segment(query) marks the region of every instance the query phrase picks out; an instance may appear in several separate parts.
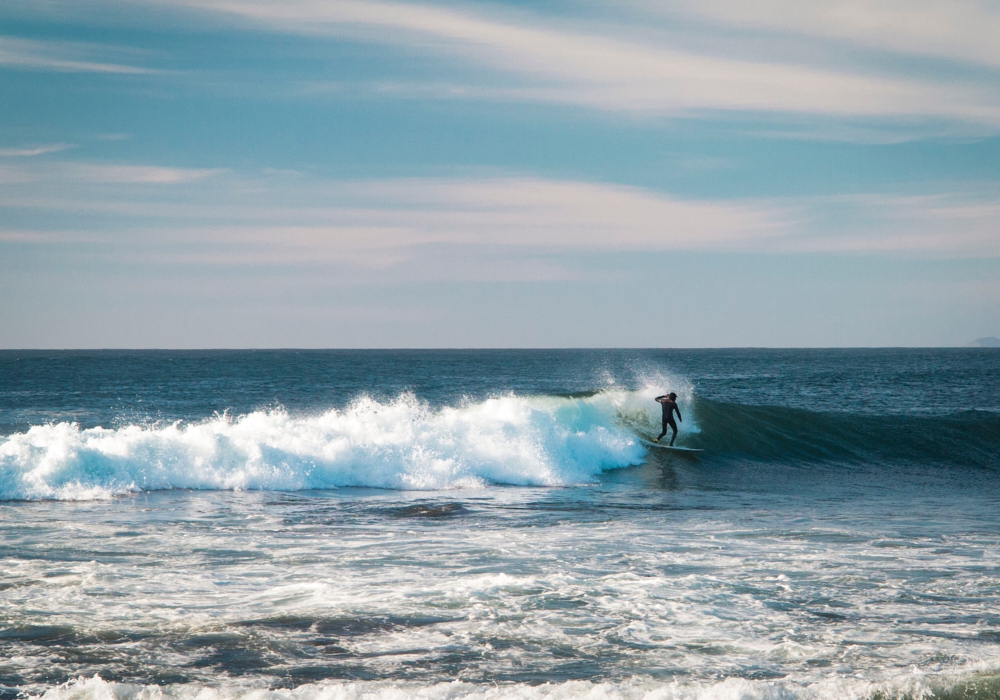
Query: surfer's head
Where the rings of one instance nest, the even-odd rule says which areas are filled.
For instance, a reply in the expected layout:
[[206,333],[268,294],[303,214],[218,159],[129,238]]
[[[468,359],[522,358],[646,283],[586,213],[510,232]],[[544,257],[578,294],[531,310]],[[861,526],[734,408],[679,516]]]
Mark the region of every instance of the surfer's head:
[[668,394],[668,398],[669,398],[672,400],[677,398],[677,394],[673,392],[671,392]]

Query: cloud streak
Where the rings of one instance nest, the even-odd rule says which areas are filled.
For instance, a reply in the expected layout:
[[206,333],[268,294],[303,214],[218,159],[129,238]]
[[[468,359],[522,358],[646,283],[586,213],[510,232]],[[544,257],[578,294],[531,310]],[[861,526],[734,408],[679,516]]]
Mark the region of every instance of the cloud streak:
[[[290,181],[281,176],[258,179],[219,176],[224,171],[176,169],[146,166],[57,165],[11,172],[8,180],[21,186],[0,200],[0,208],[32,209],[46,216],[68,216],[108,232],[109,241],[136,230],[137,222],[155,219],[164,222],[152,227],[141,223],[143,238],[194,249],[210,246],[233,252],[238,260],[257,259],[264,248],[274,263],[365,259],[373,265],[395,264],[413,248],[432,246],[487,247],[550,251],[721,249],[783,233],[783,211],[753,203],[688,201],[631,187],[519,177],[471,179],[410,179],[356,182]],[[164,185],[173,188],[168,201],[158,194]],[[104,183],[116,183],[113,190],[103,189]]]
[[741,59],[682,50],[666,39],[625,39],[608,34],[576,31],[540,21],[531,24],[416,3],[301,0],[274,3],[261,0],[162,0],[159,4],[187,7],[195,11],[239,21],[264,30],[336,37],[404,47],[423,54],[447,56],[487,67],[499,74],[517,77],[519,84],[492,91],[509,99],[586,106],[602,110],[632,113],[675,114],[693,110],[751,111],[867,117],[907,117],[949,119],[1000,126],[1000,98],[994,85],[887,76],[811,66],[806,62]]
[[0,199],[0,211],[34,212],[36,225],[8,232],[6,240],[44,242],[47,230],[59,240],[72,240],[72,234],[112,246],[142,239],[143,254],[159,260],[201,264],[314,266],[334,263],[373,269],[392,268],[417,257],[477,255],[487,249],[517,258],[612,252],[700,251],[704,252],[877,254],[960,257],[1000,257],[1000,199],[942,194],[933,196],[861,195],[750,200],[689,200],[650,190],[613,184],[521,177],[432,178],[332,182],[291,173],[243,175],[229,171],[152,166],[57,163],[6,169],[6,188]]
[[225,169],[200,169],[163,167],[159,166],[82,163],[61,164],[47,174],[54,179],[62,179],[104,184],[180,184],[198,181],[223,173]]
[[781,252],[811,252],[864,254],[875,253],[956,257],[1000,257],[1000,198],[978,199],[967,195],[939,194],[914,196],[860,195],[814,198],[810,204],[812,209],[811,224],[795,239],[785,240],[779,248]]
[[843,40],[877,51],[893,51],[996,67],[1000,67],[1000,8],[996,4],[971,0],[811,0],[805,3],[794,0],[759,0],[749,3],[738,0],[668,0],[655,3],[641,2],[637,5],[654,14],[691,15],[722,25],[759,30],[771,30],[801,36]]
[[152,69],[122,64],[87,60],[87,56],[104,48],[72,42],[45,41],[5,36],[0,36],[0,67],[29,70],[78,73],[97,73],[131,75],[147,75],[161,72]]
[[17,148],[0,148],[0,157],[30,157],[63,151],[76,147],[70,144],[58,143],[49,145],[37,146],[29,146]]
[[[1000,11],[973,1],[902,0],[818,0],[814,3],[768,0],[749,5],[731,0],[670,0],[656,4],[641,0],[614,8],[611,21],[599,24],[584,11],[571,18],[479,5],[439,6],[431,3],[361,0],[140,0],[127,4],[131,12],[139,6],[169,16],[174,23],[179,9],[196,23],[388,46],[407,58],[425,59],[438,75],[376,78],[370,87],[376,94],[405,99],[463,99],[581,106],[610,113],[643,116],[744,112],[889,122],[907,126],[947,122],[957,129],[995,131],[1000,125],[1000,92],[994,75],[946,72],[932,78],[929,72],[893,59],[890,64],[850,55],[851,50],[941,58],[994,69],[1000,66],[1000,49],[993,38],[1000,33]],[[0,68],[145,75],[164,72],[101,58],[110,48],[77,43],[0,37]],[[285,94],[356,94],[355,90],[317,76]],[[849,60],[831,61],[832,53],[809,50],[818,39],[854,47],[834,53]],[[679,22],[699,24],[699,30],[685,33],[672,28]],[[122,5],[118,0],[92,0],[109,11]],[[440,74],[441,58],[450,63],[448,78]]]

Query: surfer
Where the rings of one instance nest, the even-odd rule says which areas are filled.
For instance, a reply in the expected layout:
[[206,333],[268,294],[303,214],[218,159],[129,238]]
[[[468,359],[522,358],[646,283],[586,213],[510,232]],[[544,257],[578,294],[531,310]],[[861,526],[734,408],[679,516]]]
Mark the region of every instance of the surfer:
[[678,432],[678,428],[673,417],[673,412],[676,411],[678,419],[683,422],[682,416],[676,401],[677,396],[676,393],[671,392],[654,399],[661,404],[662,410],[662,433],[652,441],[658,443],[661,438],[666,434],[668,426],[672,428],[673,432],[669,446],[673,446],[675,440]]

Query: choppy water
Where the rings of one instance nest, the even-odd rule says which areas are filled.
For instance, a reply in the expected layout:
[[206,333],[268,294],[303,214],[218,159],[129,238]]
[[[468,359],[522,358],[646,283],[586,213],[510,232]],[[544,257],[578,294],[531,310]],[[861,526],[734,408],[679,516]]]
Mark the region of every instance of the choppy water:
[[[52,699],[326,700],[336,698],[763,698],[1000,697],[1000,350],[774,351],[210,352],[0,353],[0,696],[45,695]],[[635,436],[655,430],[659,408],[651,399],[669,387],[678,392],[684,419],[679,443],[706,449],[700,460],[645,450]]]

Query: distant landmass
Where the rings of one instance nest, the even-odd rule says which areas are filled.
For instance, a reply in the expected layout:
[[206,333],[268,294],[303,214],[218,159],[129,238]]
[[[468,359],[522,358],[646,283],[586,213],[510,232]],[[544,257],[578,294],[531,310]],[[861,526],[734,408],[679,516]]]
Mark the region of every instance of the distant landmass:
[[969,344],[969,347],[1000,347],[1000,338],[993,336],[989,337],[984,337],[976,340]]

